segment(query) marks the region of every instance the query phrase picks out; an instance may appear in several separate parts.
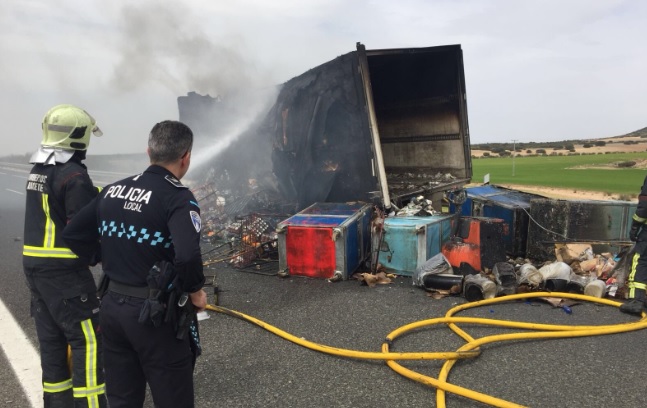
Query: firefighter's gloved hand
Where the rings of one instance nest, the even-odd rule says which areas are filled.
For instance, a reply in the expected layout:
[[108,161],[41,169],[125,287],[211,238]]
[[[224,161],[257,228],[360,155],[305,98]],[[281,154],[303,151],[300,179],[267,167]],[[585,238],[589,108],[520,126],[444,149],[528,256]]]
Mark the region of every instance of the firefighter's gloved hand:
[[630,230],[629,237],[631,241],[637,241],[637,238],[643,224],[635,221],[633,221]]

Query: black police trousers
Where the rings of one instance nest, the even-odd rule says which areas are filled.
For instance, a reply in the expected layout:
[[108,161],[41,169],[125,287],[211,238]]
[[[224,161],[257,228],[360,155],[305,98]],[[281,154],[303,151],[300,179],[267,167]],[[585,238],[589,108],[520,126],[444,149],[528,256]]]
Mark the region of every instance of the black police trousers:
[[100,318],[104,342],[105,371],[106,379],[106,391],[110,408],[142,408],[145,398],[146,382],[149,386],[156,408],[194,408],[194,399],[192,356],[188,335],[181,340],[176,339],[175,323],[171,322],[163,323],[159,328],[147,323],[139,323],[138,319],[144,300],[108,291],[103,298]]
[[[87,270],[57,271],[37,271],[31,268],[25,268],[27,282],[31,292],[31,314],[34,319],[40,347],[42,373],[44,408],[101,408],[106,407],[101,337],[98,322],[99,302],[96,296],[96,287],[91,272]],[[68,364],[68,343],[71,350],[72,360],[72,373]]]

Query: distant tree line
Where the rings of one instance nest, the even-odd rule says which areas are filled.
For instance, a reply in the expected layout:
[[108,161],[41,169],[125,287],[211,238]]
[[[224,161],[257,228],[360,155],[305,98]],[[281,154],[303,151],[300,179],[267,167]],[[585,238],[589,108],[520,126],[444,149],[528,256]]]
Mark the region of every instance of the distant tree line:
[[646,127],[627,134],[626,135],[614,137],[616,138],[625,137],[630,137],[628,136],[634,137],[647,138],[647,127]]
[[599,140],[569,140],[557,142],[533,142],[515,143],[511,142],[501,143],[494,143],[472,144],[471,147],[474,150],[483,150],[498,154],[503,151],[512,152],[513,148],[518,152],[525,150],[529,154],[528,150],[535,149],[572,150],[575,144],[582,144],[584,148],[589,148],[595,146],[604,146],[608,143],[622,143],[627,145],[640,143],[634,140],[615,141],[611,139],[617,139],[629,137],[647,138],[647,127],[622,135],[607,138],[607,141]]
[[[494,143],[474,144],[470,145],[473,150],[482,150],[500,155],[510,155],[513,150],[520,152],[524,151],[529,154],[534,150],[536,154],[545,154],[546,149],[559,150],[564,150],[572,152],[575,152],[575,144],[582,144],[584,148],[589,148],[593,146],[604,146],[608,143],[613,143],[610,141],[608,142],[600,140],[594,141],[586,141],[576,140],[575,141],[545,142],[507,143]],[[637,143],[636,141],[632,141],[632,143]]]

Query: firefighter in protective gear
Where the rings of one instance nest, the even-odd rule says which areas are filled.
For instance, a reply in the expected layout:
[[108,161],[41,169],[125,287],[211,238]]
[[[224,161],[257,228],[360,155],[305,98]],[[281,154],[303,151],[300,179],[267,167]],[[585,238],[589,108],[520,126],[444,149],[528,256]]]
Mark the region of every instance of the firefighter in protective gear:
[[42,123],[42,130],[43,136],[40,148],[32,157],[32,162],[52,164],[56,162],[65,163],[74,155],[85,157],[85,153],[88,149],[91,135],[102,136],[102,132],[97,125],[93,117],[85,111],[73,105],[57,105],[47,112]]
[[[47,112],[42,123],[43,138],[39,148],[30,161],[33,165],[26,186],[26,212],[24,228],[23,265],[31,296],[31,314],[34,319],[40,347],[44,408],[91,407],[106,407],[103,373],[102,341],[98,328],[99,303],[94,278],[89,268],[91,261],[77,257],[66,245],[61,236],[64,227],[76,214],[98,194],[83,163],[92,133],[101,133],[94,120],[86,111],[71,105],[58,105]],[[68,343],[72,353],[72,373],[67,363]]]
[[620,311],[631,314],[640,315],[645,307],[647,284],[647,228],[645,224],[647,224],[647,176],[641,189],[638,199],[638,204],[635,212],[630,230],[630,239],[635,242],[633,259],[632,260],[630,273],[628,279],[628,296],[629,300],[620,307]]
[[194,406],[193,370],[194,355],[193,336],[187,335],[188,327],[182,325],[180,319],[167,319],[163,311],[178,307],[181,302],[158,296],[168,280],[158,280],[160,275],[175,276],[183,301],[199,310],[206,308],[206,294],[202,288],[205,282],[200,247],[201,219],[198,203],[191,191],[179,181],[189,169],[193,133],[185,124],[175,121],[164,121],[155,125],[150,132],[148,143],[149,167],[141,173],[121,180],[109,185],[66,226],[63,237],[73,251],[80,256],[91,258],[99,241],[103,271],[109,280],[107,291],[102,299],[101,322],[104,346],[107,399],[111,408],[143,407],[148,383],[155,406],[159,408],[189,408]]

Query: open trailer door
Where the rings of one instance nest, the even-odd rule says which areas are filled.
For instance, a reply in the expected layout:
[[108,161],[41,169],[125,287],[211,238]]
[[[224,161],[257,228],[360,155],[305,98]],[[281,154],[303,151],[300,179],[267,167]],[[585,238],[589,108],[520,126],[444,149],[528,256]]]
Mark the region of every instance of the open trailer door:
[[357,50],[359,72],[366,103],[366,111],[368,118],[368,125],[371,138],[373,155],[372,164],[374,174],[377,179],[383,206],[388,209],[391,207],[391,203],[388,183],[383,158],[378,124],[373,103],[373,97],[371,85],[369,65],[367,59],[365,46],[359,42],[356,44]]
[[358,55],[366,97],[367,110],[372,135],[374,158],[380,183],[388,185],[388,199],[397,206],[405,205],[412,197],[420,195],[430,198],[439,206],[443,192],[468,184],[472,175],[471,157],[462,51],[460,45],[451,45],[422,48],[367,50],[358,43]]

